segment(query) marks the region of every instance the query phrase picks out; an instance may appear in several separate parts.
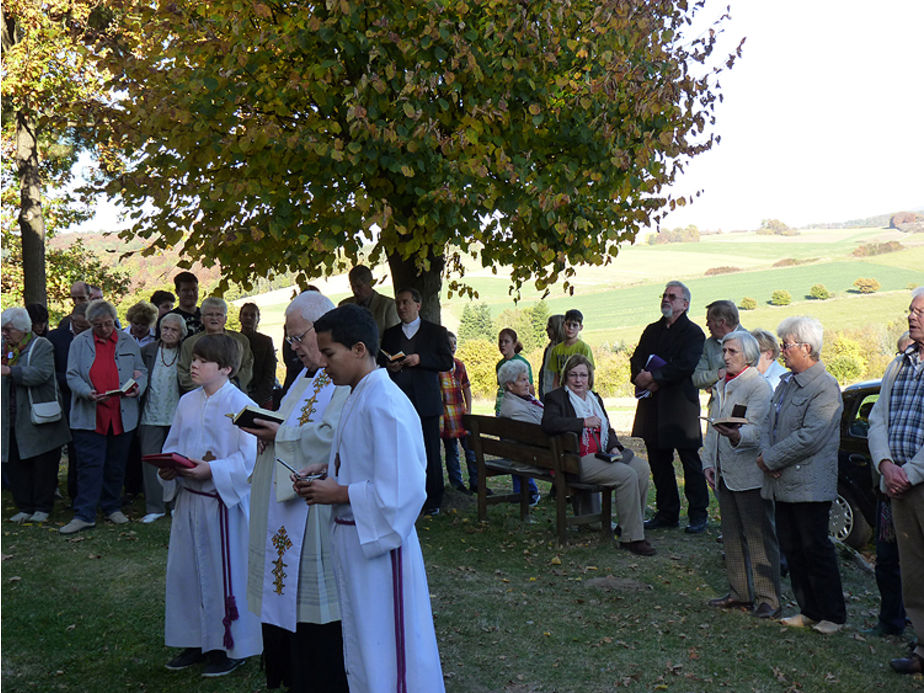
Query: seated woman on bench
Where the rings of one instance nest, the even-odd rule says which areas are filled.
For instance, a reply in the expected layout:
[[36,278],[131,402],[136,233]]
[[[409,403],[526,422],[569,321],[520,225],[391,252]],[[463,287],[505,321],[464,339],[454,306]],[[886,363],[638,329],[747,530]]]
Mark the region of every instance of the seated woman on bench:
[[[499,365],[497,372],[498,384],[504,394],[500,401],[500,407],[496,416],[534,424],[541,424],[543,413],[543,404],[530,393],[531,388],[529,366],[525,360],[518,358],[511,358]],[[528,481],[531,493],[530,506],[534,507],[540,500],[540,494],[534,480],[530,478]],[[514,475],[513,493],[519,493],[522,478]]]
[[647,463],[622,446],[610,424],[601,399],[592,389],[594,367],[582,354],[574,354],[568,359],[562,372],[564,386],[547,393],[541,424],[544,431],[550,434],[573,432],[580,437],[580,482],[614,487],[616,512],[622,529],[620,546],[636,555],[653,556],[657,552],[645,538],[643,520],[650,471]]

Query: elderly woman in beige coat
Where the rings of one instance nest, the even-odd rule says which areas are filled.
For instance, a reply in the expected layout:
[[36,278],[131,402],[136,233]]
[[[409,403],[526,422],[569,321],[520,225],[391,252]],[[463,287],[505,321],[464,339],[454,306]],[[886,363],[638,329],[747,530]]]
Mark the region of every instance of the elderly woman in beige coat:
[[[757,340],[748,332],[736,331],[728,334],[720,341],[726,375],[713,386],[713,397],[709,411],[710,425],[704,440],[703,466],[707,482],[716,492],[719,502],[729,590],[728,594],[710,601],[709,605],[720,608],[754,608],[753,613],[758,618],[778,618],[780,611],[780,578],[779,551],[775,529],[773,503],[761,497],[764,473],[757,465],[761,429],[769,414],[771,391],[769,384],[756,367],[761,354]],[[747,424],[716,423],[733,415],[746,418]]]

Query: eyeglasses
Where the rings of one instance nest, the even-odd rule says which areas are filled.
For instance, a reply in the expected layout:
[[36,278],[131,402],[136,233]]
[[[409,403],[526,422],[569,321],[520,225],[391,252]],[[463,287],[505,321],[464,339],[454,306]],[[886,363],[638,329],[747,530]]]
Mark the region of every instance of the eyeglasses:
[[97,328],[104,327],[113,327],[115,324],[114,320],[110,320],[100,321],[94,321],[91,323],[93,327]]
[[667,299],[671,301],[680,300],[684,299],[682,295],[676,295],[668,293],[664,293],[661,297],[663,299]]
[[790,343],[780,342],[780,347],[781,351],[786,351],[791,348],[795,346],[805,344],[803,343],[798,342]]
[[909,306],[908,313],[909,316],[914,316],[919,318],[924,317],[924,308],[910,308]]
[[300,335],[293,336],[289,336],[285,337],[285,341],[291,346],[298,344],[302,344],[304,339],[306,335],[314,329],[312,325],[305,331]]

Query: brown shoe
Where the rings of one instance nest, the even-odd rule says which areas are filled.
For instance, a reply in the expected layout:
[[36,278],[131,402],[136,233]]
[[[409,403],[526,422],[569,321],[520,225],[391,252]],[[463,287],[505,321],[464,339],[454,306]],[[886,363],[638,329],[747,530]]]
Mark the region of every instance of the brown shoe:
[[890,663],[891,668],[898,673],[903,674],[920,674],[924,673],[924,658],[913,652],[908,657],[892,659]]
[[725,609],[742,608],[746,608],[750,609],[752,605],[750,602],[746,602],[735,599],[730,593],[725,596],[709,600],[708,605],[713,607]]
[[638,541],[624,542],[620,542],[621,547],[637,555],[644,556],[652,556],[656,554],[656,549],[646,540],[636,540]]

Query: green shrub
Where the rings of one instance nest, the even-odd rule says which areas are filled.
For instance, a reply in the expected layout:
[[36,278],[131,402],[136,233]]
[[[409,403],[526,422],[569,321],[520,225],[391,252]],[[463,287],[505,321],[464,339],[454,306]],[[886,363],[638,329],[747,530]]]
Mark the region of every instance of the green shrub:
[[842,386],[858,381],[862,377],[865,370],[865,363],[860,361],[857,357],[847,354],[843,354],[835,357],[829,361],[825,362],[826,369],[838,382]]
[[775,290],[771,295],[770,304],[778,306],[782,306],[789,305],[792,300],[790,292],[786,290],[781,289],[779,290]]
[[[471,339],[459,345],[455,356],[465,364],[471,385],[473,396],[477,398],[489,398],[493,400],[497,390],[496,372],[495,367],[497,362],[501,357],[497,348],[493,342],[483,339]],[[534,379],[539,371],[534,370]]]
[[858,278],[853,285],[859,293],[868,294],[876,292],[880,289],[880,284],[876,279],[870,278]]
[[482,339],[491,340],[497,338],[488,306],[483,302],[469,302],[464,306],[457,335],[459,344],[472,340]]
[[630,381],[630,352],[621,350],[615,351],[606,348],[592,347],[595,365],[594,374],[594,390],[603,397],[630,396],[634,391],[634,387]]
[[861,379],[865,375],[867,366],[867,359],[864,354],[869,352],[870,344],[861,344],[860,338],[865,340],[865,336],[854,338],[842,333],[834,333],[833,338],[829,338],[822,351],[822,357],[827,369],[838,381],[842,386]]
[[742,310],[753,310],[757,308],[757,300],[751,297],[743,297],[738,307]]
[[827,289],[824,285],[819,283],[812,286],[810,290],[809,295],[813,298],[819,300],[824,300],[828,299],[832,297],[832,295]]

